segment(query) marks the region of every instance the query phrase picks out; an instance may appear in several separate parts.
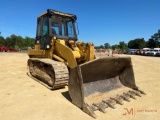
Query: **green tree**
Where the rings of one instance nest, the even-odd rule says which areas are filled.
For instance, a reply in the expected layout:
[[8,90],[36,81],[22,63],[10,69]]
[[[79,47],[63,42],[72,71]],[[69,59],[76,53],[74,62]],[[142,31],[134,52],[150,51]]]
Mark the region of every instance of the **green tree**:
[[33,47],[35,42],[35,39],[31,38],[26,36],[24,39],[24,46],[27,47]]
[[11,48],[15,49],[16,44],[17,40],[17,36],[13,34],[11,36],[6,38],[5,42],[5,46]]
[[109,43],[105,43],[104,46],[105,49],[109,49],[111,47]]
[[100,45],[100,48],[104,49],[104,46],[102,45]]
[[3,36],[0,36],[0,46],[3,46],[5,41],[3,40],[5,40]]
[[127,49],[127,45],[124,41],[120,41],[119,44],[119,48],[123,51],[125,51]]
[[5,42],[5,46],[10,48],[14,48],[15,46],[15,44],[13,40],[12,41],[10,37],[6,37]]
[[155,48],[156,47],[156,43],[155,42],[151,37],[147,42],[147,47],[150,48]]
[[120,49],[119,45],[115,44],[116,45],[112,45],[112,50],[116,50]]
[[23,40],[24,40],[21,36],[17,36],[16,39],[16,49],[23,48],[24,47]]
[[35,42],[35,39],[33,38],[28,37],[22,38],[21,36],[17,36],[13,34],[9,37],[5,37],[7,38],[5,40],[1,35],[0,38],[0,45],[3,45],[10,48],[17,49],[21,48],[22,49],[27,49],[27,47],[33,47]]
[[100,49],[100,46],[96,46],[93,48],[97,49]]
[[154,47],[160,47],[160,30],[158,30],[158,32],[151,36],[151,38],[154,42]]
[[128,48],[137,49],[141,49],[145,47],[146,47],[146,43],[144,39],[145,38],[136,38],[138,39],[130,40],[128,43]]

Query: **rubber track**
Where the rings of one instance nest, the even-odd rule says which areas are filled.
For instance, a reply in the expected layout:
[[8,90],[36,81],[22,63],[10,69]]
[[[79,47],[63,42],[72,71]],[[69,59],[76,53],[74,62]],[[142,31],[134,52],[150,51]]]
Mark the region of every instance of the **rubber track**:
[[[67,66],[62,62],[59,62],[54,60],[41,58],[43,59],[39,58],[31,58],[29,59],[28,60],[29,73],[28,75],[33,78],[33,79],[37,81],[45,86],[50,89],[56,89],[65,87],[68,83],[69,78],[69,74]],[[51,78],[54,84],[52,86],[46,83],[44,79],[47,79],[42,76],[39,75],[41,74],[36,74],[35,69],[35,68],[40,70],[38,66],[35,66],[38,64],[36,63],[40,64],[50,66],[50,68],[48,67],[46,68],[45,66],[45,70],[42,71],[45,72],[46,76],[47,74],[49,78],[50,77],[50,80]],[[52,75],[52,76],[49,76],[47,72],[49,71]],[[32,72],[29,70],[32,69]],[[33,73],[34,71],[34,75]]]

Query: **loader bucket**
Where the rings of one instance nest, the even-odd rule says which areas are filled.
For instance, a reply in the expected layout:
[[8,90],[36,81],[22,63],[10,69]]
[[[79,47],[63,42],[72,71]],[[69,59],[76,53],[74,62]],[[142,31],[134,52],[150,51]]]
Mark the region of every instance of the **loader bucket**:
[[95,112],[93,111],[98,110],[105,113],[105,108],[109,107],[114,108],[116,103],[123,105],[123,100],[130,101],[130,97],[136,99],[134,95],[141,96],[144,92],[140,90],[139,90],[135,83],[135,79],[132,65],[131,58],[129,57],[109,57],[105,58],[101,58],[79,65],[75,68],[70,70],[70,77],[68,86],[69,88],[69,93],[72,100],[72,103],[79,107],[80,108],[85,112],[91,116],[95,118],[96,118]]

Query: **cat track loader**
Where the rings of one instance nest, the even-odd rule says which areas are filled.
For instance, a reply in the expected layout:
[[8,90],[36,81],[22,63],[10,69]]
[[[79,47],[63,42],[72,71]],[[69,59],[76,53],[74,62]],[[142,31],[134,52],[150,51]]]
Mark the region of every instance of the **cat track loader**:
[[59,12],[54,10],[48,9],[47,11],[39,16],[37,20],[37,28],[35,45],[34,49],[28,50],[29,59],[28,60],[29,75],[36,80],[50,89],[57,89],[62,88],[68,85],[69,89],[69,94],[71,98],[73,104],[82,109],[86,113],[95,118],[96,118],[94,111],[98,110],[105,113],[107,107],[115,108],[115,104],[119,104],[122,105],[124,100],[129,102],[131,98],[136,99],[135,95],[136,96],[140,96],[145,93],[136,86],[133,68],[132,63],[130,57],[112,57],[96,58],[94,51],[94,43],[83,43],[77,39],[76,28],[76,15],[65,13]]

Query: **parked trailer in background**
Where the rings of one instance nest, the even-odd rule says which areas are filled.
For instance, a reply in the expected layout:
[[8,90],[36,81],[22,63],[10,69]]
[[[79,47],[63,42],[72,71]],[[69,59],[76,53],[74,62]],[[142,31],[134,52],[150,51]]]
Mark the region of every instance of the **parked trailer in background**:
[[8,52],[10,50],[8,48],[4,46],[0,46],[0,52]]
[[4,46],[0,46],[0,52],[18,52],[18,50],[12,49]]

